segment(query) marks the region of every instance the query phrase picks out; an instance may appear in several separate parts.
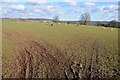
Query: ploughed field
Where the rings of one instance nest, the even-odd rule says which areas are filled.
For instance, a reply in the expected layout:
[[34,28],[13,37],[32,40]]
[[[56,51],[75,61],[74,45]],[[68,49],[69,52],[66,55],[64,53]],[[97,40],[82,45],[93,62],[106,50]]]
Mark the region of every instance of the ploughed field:
[[47,23],[35,22],[28,22],[8,21],[3,21],[2,24],[2,44],[3,42],[2,48],[3,52],[2,53],[2,77],[5,78],[63,78],[67,79],[70,78],[77,79],[81,79],[86,78],[84,79],[97,78],[119,78],[120,76],[120,67],[118,49],[118,29],[116,28],[104,28],[100,26],[81,25],[77,26],[76,24],[68,24],[66,25],[62,23],[61,24],[55,23],[54,23],[52,27],[51,25]]

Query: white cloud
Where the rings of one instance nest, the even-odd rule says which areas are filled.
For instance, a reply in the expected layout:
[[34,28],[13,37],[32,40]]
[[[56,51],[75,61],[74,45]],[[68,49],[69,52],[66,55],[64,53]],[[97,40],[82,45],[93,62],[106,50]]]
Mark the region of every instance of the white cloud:
[[107,5],[109,6],[105,6],[104,9],[117,9],[118,7],[118,5]]
[[45,0],[28,0],[28,2],[36,3],[40,4],[44,4],[48,2]]
[[47,16],[45,17],[49,16],[48,17],[56,15],[60,16],[58,15],[63,15],[63,12],[60,7],[48,5],[47,6],[45,5],[35,5],[37,6],[33,6],[32,9],[29,7],[28,6],[29,10],[29,11],[33,11],[34,13],[39,15],[40,16]]
[[35,9],[34,12],[38,12],[37,13],[45,15],[46,14],[43,10],[37,9]]
[[37,9],[35,10],[33,11],[35,12],[40,12],[42,11]]
[[72,0],[63,0],[63,2],[67,2],[71,5],[73,6],[77,5],[77,2]]
[[18,9],[18,10],[22,10],[26,7],[23,5],[12,5],[11,8]]
[[87,2],[82,5],[86,6],[95,6],[96,4],[91,2]]
[[96,0],[89,0],[92,1],[98,1]]
[[96,11],[103,12],[104,12],[104,10],[105,6],[99,6],[101,7],[97,7],[96,10]]
[[34,13],[27,13],[31,15]]
[[[95,14],[99,14],[99,16],[101,17],[102,20],[117,20],[118,17],[118,14],[117,14],[118,13],[118,5],[103,5],[103,6],[99,6],[99,7],[97,7],[94,11]],[[95,13],[96,12],[96,13]]]
[[54,8],[54,6],[47,6],[49,9]]
[[20,0],[0,0],[3,2],[18,2]]
[[77,5],[77,2],[71,2],[70,4],[73,6]]
[[107,5],[105,6],[101,6],[97,7],[97,10],[101,12],[113,12],[111,13],[116,12],[118,12],[118,5]]

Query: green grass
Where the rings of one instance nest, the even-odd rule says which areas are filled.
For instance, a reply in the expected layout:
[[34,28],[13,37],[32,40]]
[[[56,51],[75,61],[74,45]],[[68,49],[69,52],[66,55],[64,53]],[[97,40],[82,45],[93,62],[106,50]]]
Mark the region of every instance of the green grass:
[[[89,58],[94,51],[94,49],[92,49],[94,46],[94,42],[98,42],[97,44],[99,51],[98,50],[99,55],[98,60],[99,58],[99,62],[100,70],[105,70],[110,72],[107,74],[111,74],[111,70],[112,72],[113,68],[118,69],[118,62],[117,62],[119,58],[118,57],[118,29],[114,27],[112,31],[111,29],[113,28],[108,28],[103,29],[103,28],[99,26],[83,25],[78,26],[74,24],[70,24],[66,25],[62,24],[54,24],[54,26],[51,26],[46,23],[32,22],[20,22],[18,25],[17,21],[4,21],[2,24],[3,31],[10,31],[19,32],[36,37],[34,40],[37,40],[37,38],[42,39],[48,41],[58,47],[61,51],[65,51],[67,52],[66,55],[70,55],[72,54],[77,55],[75,59],[75,60],[77,63],[82,62],[80,63],[85,63],[85,60]],[[3,55],[4,61],[6,61],[9,55],[9,58],[11,54],[13,55],[18,52],[16,51],[15,53],[15,44],[14,46],[10,46],[13,44],[6,39],[3,39]],[[108,64],[109,66],[109,67],[107,66]],[[11,49],[12,48],[14,49]]]
[[50,42],[57,44],[55,45],[59,44],[58,45],[62,43],[64,44],[65,39],[66,40],[71,40],[69,41],[76,39],[84,39],[82,40],[89,38],[94,39],[92,40],[97,40],[101,41],[105,44],[112,44],[112,40],[113,41],[117,42],[118,38],[118,29],[114,28],[114,30],[113,31],[109,30],[112,28],[108,28],[104,29],[102,27],[90,26],[83,26],[85,25],[77,26],[72,24],[66,25],[62,24],[58,25],[60,24],[56,24],[53,26],[48,25],[45,23],[29,22],[20,22],[20,24],[16,23],[18,22],[12,21],[14,22],[10,21],[12,22],[3,22],[3,31],[6,30],[20,31],[21,32],[27,33],[34,36],[47,40],[52,41]]

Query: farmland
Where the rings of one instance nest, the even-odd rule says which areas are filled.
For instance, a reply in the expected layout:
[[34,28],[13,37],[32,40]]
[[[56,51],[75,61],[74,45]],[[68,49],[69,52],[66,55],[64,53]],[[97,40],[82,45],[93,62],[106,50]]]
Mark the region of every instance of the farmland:
[[2,37],[3,35],[2,41],[3,45],[2,62],[3,67],[2,74],[3,78],[67,78],[86,78],[86,79],[99,77],[100,78],[119,78],[120,76],[119,65],[118,42],[118,28],[108,28],[110,27],[105,28],[105,29],[100,26],[82,25],[77,26],[76,24],[68,24],[66,25],[63,23],[60,24],[56,23],[52,26],[46,23],[40,22],[26,22],[22,21],[18,23],[17,21],[3,21],[2,24]]

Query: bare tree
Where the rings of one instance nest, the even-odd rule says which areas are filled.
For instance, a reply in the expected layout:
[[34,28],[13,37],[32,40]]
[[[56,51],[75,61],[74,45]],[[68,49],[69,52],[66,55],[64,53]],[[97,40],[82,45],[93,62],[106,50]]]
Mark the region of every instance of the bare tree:
[[57,23],[59,20],[59,16],[54,16],[53,18],[53,22]]
[[80,20],[80,24],[81,22],[85,25],[87,25],[90,21],[90,14],[88,13],[83,13],[81,16]]

